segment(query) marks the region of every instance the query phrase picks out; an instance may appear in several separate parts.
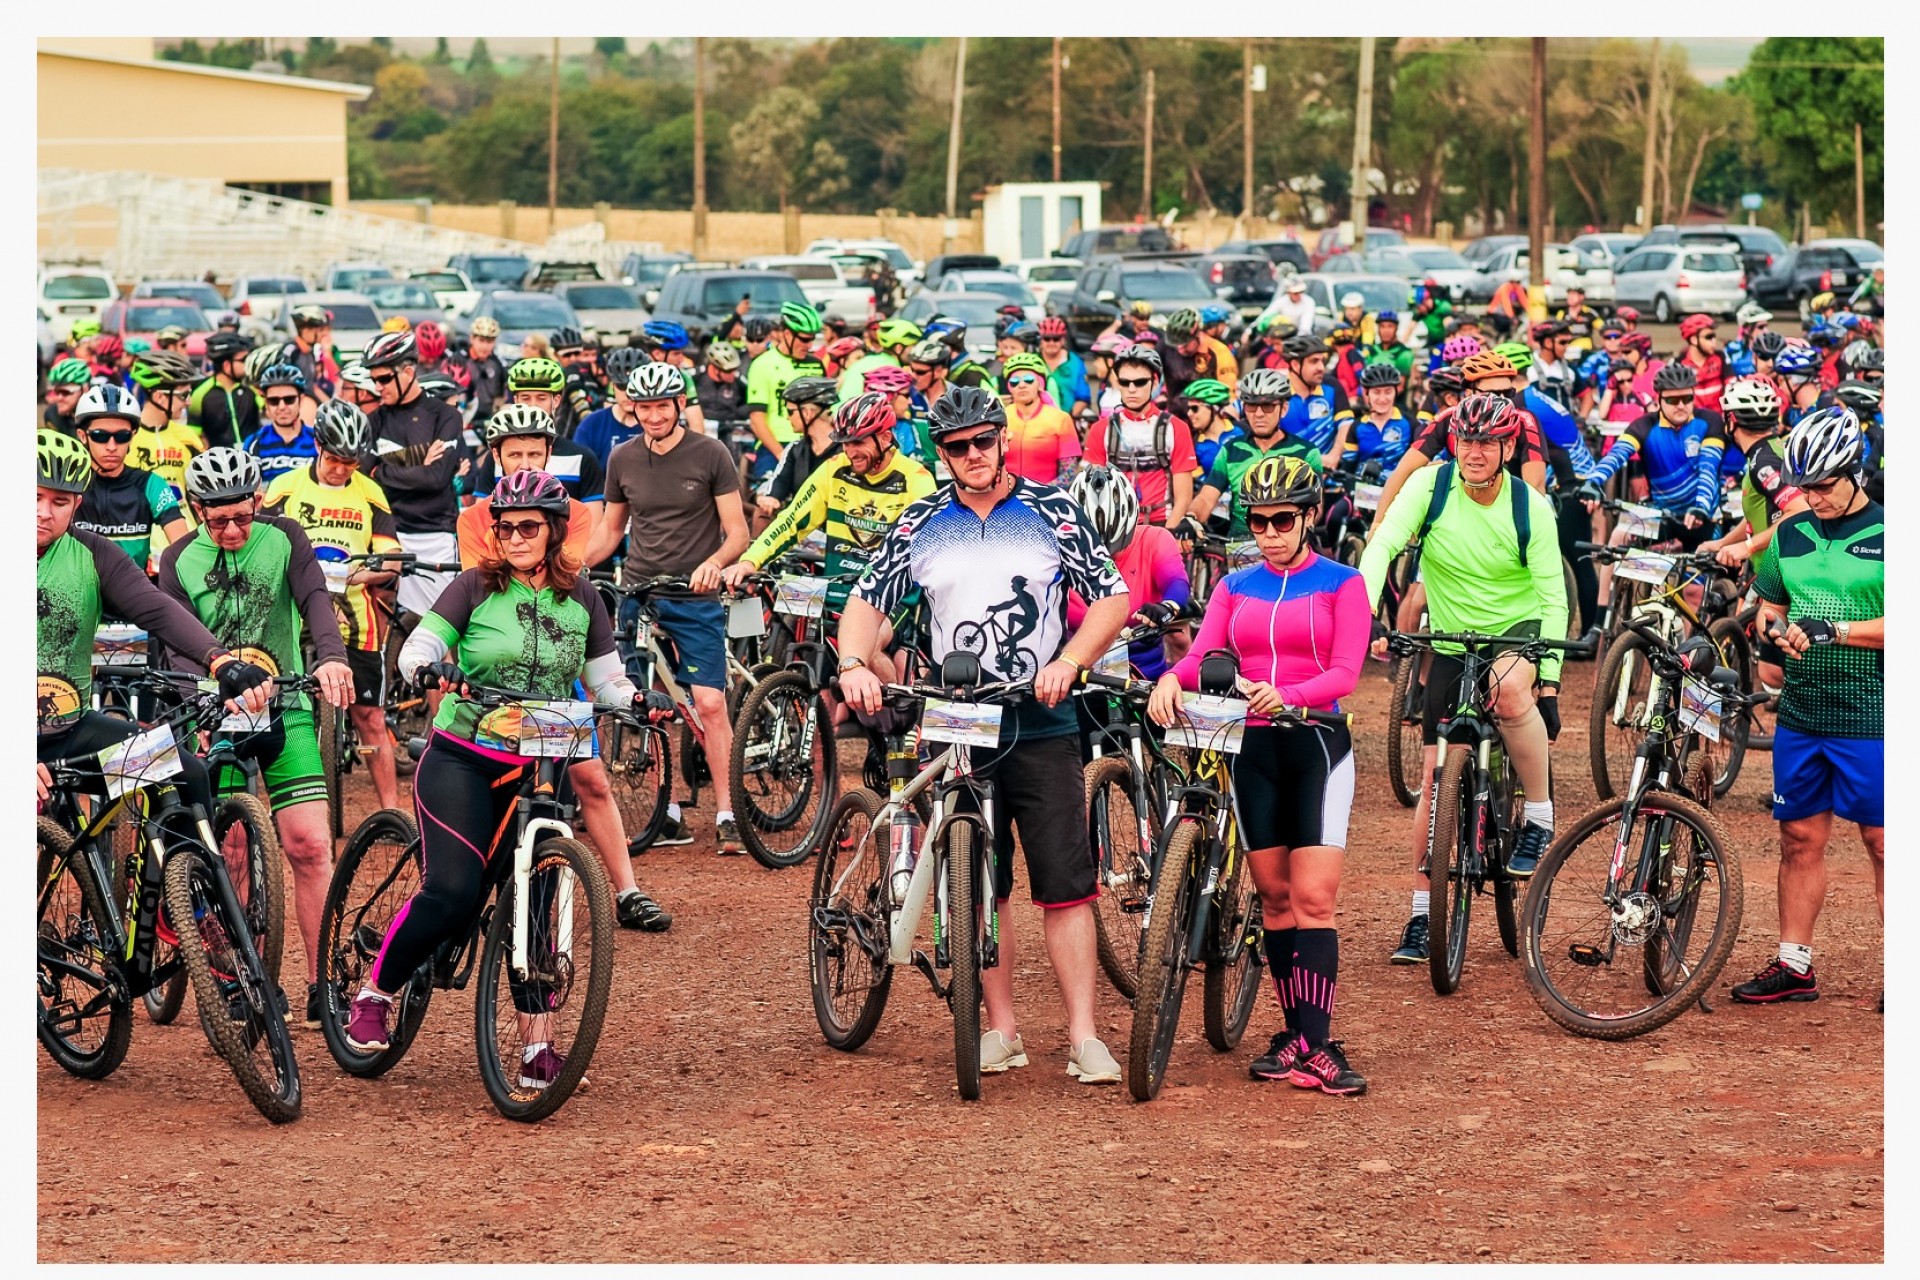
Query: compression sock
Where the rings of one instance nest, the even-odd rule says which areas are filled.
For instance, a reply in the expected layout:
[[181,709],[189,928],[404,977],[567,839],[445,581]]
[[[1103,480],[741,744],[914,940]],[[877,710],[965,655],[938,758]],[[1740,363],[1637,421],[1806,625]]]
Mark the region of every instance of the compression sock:
[[1812,949],[1809,944],[1788,943],[1783,941],[1778,945],[1778,957],[1780,962],[1797,974],[1804,976],[1811,971]]
[[1299,1030],[1299,1019],[1295,1000],[1292,993],[1291,984],[1297,928],[1290,928],[1266,931],[1265,936],[1265,947],[1270,970],[1287,1029],[1297,1034]]
[[1539,825],[1550,831],[1554,830],[1554,806],[1551,800],[1536,801],[1530,799],[1523,802],[1523,821]]
[[1429,914],[1430,904],[1430,890],[1420,890],[1412,892],[1411,916],[1423,916]]
[[1299,1024],[1299,1030],[1309,1047],[1318,1048],[1328,1040],[1337,983],[1338,948],[1337,930],[1331,928],[1303,929],[1296,930],[1291,986]]

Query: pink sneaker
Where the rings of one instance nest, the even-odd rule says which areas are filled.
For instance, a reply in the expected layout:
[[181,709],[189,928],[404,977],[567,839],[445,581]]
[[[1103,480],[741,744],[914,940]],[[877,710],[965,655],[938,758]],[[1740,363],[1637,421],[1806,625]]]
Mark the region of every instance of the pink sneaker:
[[565,1059],[549,1046],[543,1045],[531,1060],[523,1060],[519,1080],[521,1088],[543,1089],[551,1085],[565,1067]]
[[357,1051],[370,1053],[387,1050],[390,1045],[387,1020],[391,1005],[389,1000],[362,993],[352,1003],[346,1033],[348,1044]]

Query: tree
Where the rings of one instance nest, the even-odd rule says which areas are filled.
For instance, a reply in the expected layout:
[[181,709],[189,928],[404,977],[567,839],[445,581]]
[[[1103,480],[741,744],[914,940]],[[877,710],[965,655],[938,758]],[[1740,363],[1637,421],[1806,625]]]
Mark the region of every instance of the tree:
[[824,138],[808,142],[809,135],[821,116],[818,104],[802,90],[784,85],[769,91],[743,120],[733,125],[729,133],[735,177],[751,190],[755,188],[762,197],[770,189],[775,197],[775,209],[787,209],[791,194],[797,191],[823,204],[845,187],[846,162]]
[[471,49],[466,67],[468,75],[494,74],[496,70],[484,37],[476,37]]
[[429,65],[442,66],[449,65],[452,61],[448,39],[442,35],[437,38],[435,50],[426,61]]
[[1793,206],[1805,205],[1816,221],[1852,209],[1854,191],[1854,125],[1862,125],[1868,221],[1879,221],[1884,200],[1884,40],[1880,37],[1773,37],[1752,52],[1748,65],[1729,85],[1752,103],[1755,133],[1774,185]]

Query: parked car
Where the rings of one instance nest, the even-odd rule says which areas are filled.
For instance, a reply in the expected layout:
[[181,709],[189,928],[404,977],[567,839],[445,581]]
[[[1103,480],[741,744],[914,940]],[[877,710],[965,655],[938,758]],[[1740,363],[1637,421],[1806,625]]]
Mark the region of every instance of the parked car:
[[322,288],[331,291],[361,291],[365,282],[372,279],[392,278],[394,270],[384,264],[370,261],[331,263],[321,275]]
[[1057,293],[1069,293],[1083,265],[1079,260],[1068,258],[1037,258],[1018,260],[1007,265],[1009,270],[1024,282],[1040,300],[1043,307]]
[[1749,294],[1764,305],[1787,305],[1793,302],[1791,253],[1778,235],[1771,228],[1738,224],[1700,224],[1681,226],[1664,224],[1654,227],[1635,248],[1678,245],[1700,247],[1734,246],[1747,276]]
[[1015,273],[1002,270],[959,270],[947,272],[942,278],[940,288],[942,292],[988,293],[999,295],[1004,303],[1011,303],[1023,307],[1028,319],[1037,321],[1043,314],[1042,301]]
[[[1545,292],[1548,306],[1564,306],[1568,287],[1578,286],[1585,289],[1588,303],[1604,305],[1615,302],[1615,285],[1612,270],[1568,244],[1550,243],[1546,247]],[[1466,290],[1469,302],[1482,303],[1490,301],[1501,282],[1509,280],[1527,283],[1529,268],[1528,245],[1523,242],[1499,250],[1480,264]]]
[[460,314],[468,311],[478,302],[479,294],[463,271],[449,268],[408,271],[403,278],[423,285],[431,291],[444,310],[451,314]]
[[[1340,310],[1339,299],[1349,292],[1358,292],[1369,315],[1388,308],[1403,313],[1408,310],[1411,294],[1411,284],[1402,277],[1385,275],[1307,273],[1296,276],[1305,284],[1307,294],[1316,304],[1315,333],[1323,336],[1332,330]],[[1270,305],[1261,317],[1275,313],[1275,308]]]
[[1657,323],[1666,323],[1681,315],[1700,312],[1731,317],[1746,300],[1746,280],[1735,244],[1723,242],[1698,246],[1679,244],[1640,246],[1627,255],[1614,275],[1616,303],[1646,309]]
[[449,257],[448,268],[461,272],[470,282],[470,288],[483,291],[496,288],[517,290],[532,271],[534,264],[530,258],[517,254],[482,254],[460,253]]
[[849,282],[840,267],[828,256],[763,255],[742,259],[740,268],[759,271],[776,271],[794,278],[809,302],[822,312],[835,311],[845,315],[849,302],[858,302],[857,315],[848,315],[848,319],[863,323],[871,306],[872,290]]
[[83,267],[48,267],[40,273],[37,304],[45,311],[58,339],[67,340],[71,325],[75,320],[87,318],[99,320],[107,305],[120,295],[112,275],[100,269]]
[[1276,264],[1263,253],[1240,253],[1218,250],[1191,258],[1190,265],[1212,288],[1218,300],[1234,308],[1245,321],[1257,316],[1274,297],[1276,282]]
[[604,279],[604,274],[596,262],[582,260],[556,260],[537,263],[518,287],[527,290],[542,290],[551,291],[557,284],[583,281],[598,281]]
[[1589,233],[1574,237],[1570,242],[1574,247],[1616,269],[1619,262],[1645,239],[1641,234],[1623,233]]
[[1166,230],[1154,222],[1104,225],[1080,231],[1069,238],[1052,256],[1090,261],[1099,256],[1147,252],[1156,253],[1175,251],[1177,247]]
[[510,363],[518,354],[518,349],[529,333],[538,333],[545,337],[564,327],[583,328],[580,319],[566,301],[552,293],[509,289],[483,289],[472,310],[455,321],[458,331],[470,333],[472,321],[483,316],[494,319],[500,326],[499,348],[502,360]]
[[945,283],[947,276],[952,272],[964,270],[996,271],[1002,269],[1002,260],[995,255],[962,253],[940,255],[928,261],[922,273],[922,287],[953,292]]
[[1501,250],[1516,245],[1525,245],[1530,242],[1527,235],[1497,234],[1479,237],[1469,242],[1460,250],[1461,256],[1477,268],[1481,264]]
[[215,286],[202,280],[171,279],[167,280],[145,280],[136,285],[131,298],[176,298],[188,300],[201,308],[211,324],[216,327],[225,319],[231,318],[236,314]]
[[594,280],[559,284],[551,292],[569,305],[578,316],[583,330],[594,335],[603,346],[621,345],[650,317],[633,287],[613,281]]
[[966,324],[965,342],[970,351],[983,360],[992,358],[995,350],[994,324],[1000,308],[1007,300],[998,294],[922,289],[909,299],[899,314],[903,318],[921,325],[936,315],[950,316]]
[[689,329],[710,330],[722,319],[737,312],[739,302],[747,301],[747,315],[777,318],[780,307],[789,302],[807,303],[806,297],[797,280],[783,272],[747,270],[724,266],[703,268],[695,264],[676,269],[663,283],[653,310],[653,319],[678,322]]
[[360,290],[379,311],[383,318],[404,317],[411,326],[430,321],[444,324],[448,317],[449,309],[425,282],[410,279],[390,278],[373,278],[366,280]]
[[1793,252],[1783,304],[1797,306],[1803,320],[1808,317],[1807,301],[1818,292],[1831,291],[1844,300],[1884,257],[1881,247],[1872,241],[1834,238],[1812,241]]
[[313,290],[307,281],[297,276],[241,276],[234,281],[228,296],[228,303],[240,317],[258,319],[271,329],[288,298],[309,293]]
[[1170,313],[1185,308],[1197,309],[1220,300],[1214,290],[1192,267],[1183,263],[1109,255],[1092,260],[1076,281],[1072,293],[1056,295],[1048,304],[1049,312],[1066,318],[1071,344],[1084,349],[1136,300],[1145,300],[1153,306],[1153,323],[1159,325]]
[[[1338,225],[1322,230],[1309,257],[1310,265],[1316,270],[1320,270],[1327,257],[1349,251],[1352,246],[1351,238],[1343,234]],[[1366,249],[1371,250],[1406,245],[1406,240],[1402,233],[1394,229],[1369,226],[1366,231]]]
[[920,266],[904,248],[890,239],[878,238],[820,238],[807,245],[804,252],[808,255],[849,251],[875,251],[883,254],[893,268],[898,279],[905,285],[919,282],[923,279]]
[[[343,363],[357,359],[365,346],[380,334],[384,318],[367,294],[341,290],[315,291],[298,299],[297,306],[314,305],[324,308],[331,318],[331,340]],[[283,340],[292,337],[291,306],[282,310],[275,323],[275,337]]]
[[1305,246],[1297,240],[1285,237],[1256,240],[1232,240],[1219,245],[1215,252],[1222,253],[1259,254],[1265,256],[1278,268],[1283,264],[1291,264],[1296,272],[1306,272],[1311,270],[1310,256]]
[[198,358],[204,355],[206,339],[214,326],[203,310],[191,301],[180,298],[145,298],[112,302],[101,315],[101,331],[127,338],[139,338],[153,344],[160,329],[178,327],[187,331],[185,348],[188,355]]
[[623,258],[616,273],[621,281],[640,292],[644,303],[651,304],[646,295],[657,288],[678,265],[695,261],[692,254],[679,252],[631,253]]

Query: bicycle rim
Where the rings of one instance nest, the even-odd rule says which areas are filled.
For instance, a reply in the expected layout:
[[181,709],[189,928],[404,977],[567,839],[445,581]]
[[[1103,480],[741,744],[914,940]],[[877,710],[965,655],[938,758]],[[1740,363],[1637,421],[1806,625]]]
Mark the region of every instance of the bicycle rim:
[[795,865],[811,853],[837,794],[837,750],[833,729],[823,703],[799,672],[787,671],[761,682],[743,701],[732,754],[730,788],[735,814],[749,852],[765,866],[780,867]]
[[387,809],[368,816],[352,834],[335,866],[322,916],[320,954],[323,1035],[332,1058],[347,1073],[371,1078],[385,1073],[403,1057],[411,1035],[404,1018],[389,1033],[389,1049],[367,1054],[350,1046],[344,1034],[354,997],[371,982],[374,964],[396,916],[420,889],[420,859],[417,836],[411,817],[399,809]]
[[1429,929],[1430,933],[1429,966],[1431,983],[1438,994],[1449,995],[1458,987],[1463,970],[1467,930],[1471,912],[1471,886],[1465,876],[1465,862],[1472,838],[1472,750],[1464,745],[1447,746],[1443,765],[1436,771],[1437,789],[1433,808],[1428,858],[1430,893]]
[[124,1000],[116,1000],[110,959],[111,909],[82,852],[70,853],[66,834],[44,816],[37,823],[39,877],[37,927],[38,979],[38,1036],[52,1059],[68,1073],[87,1079],[105,1078],[124,1060],[131,1038],[131,1008]]
[[1604,800],[1624,792],[1639,747],[1646,735],[1648,713],[1652,701],[1654,680],[1646,640],[1630,632],[1611,645],[1597,682],[1590,714],[1589,745],[1590,764],[1597,797]]
[[603,718],[601,728],[604,761],[615,803],[631,846],[644,849],[657,839],[666,820],[671,778],[670,749],[665,733],[655,727],[636,728],[610,718]]

